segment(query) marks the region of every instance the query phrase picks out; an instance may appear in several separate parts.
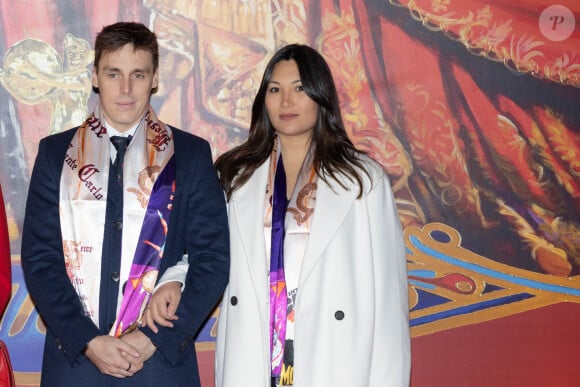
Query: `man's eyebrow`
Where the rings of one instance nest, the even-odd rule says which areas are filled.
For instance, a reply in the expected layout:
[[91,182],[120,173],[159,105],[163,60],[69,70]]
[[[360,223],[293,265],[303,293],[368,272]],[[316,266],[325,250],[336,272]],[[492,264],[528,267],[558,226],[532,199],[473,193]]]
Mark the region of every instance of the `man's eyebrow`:
[[131,73],[141,72],[144,73],[149,73],[152,71],[148,68],[143,68],[145,69],[137,68],[131,71]]
[[[131,75],[133,73],[141,72],[142,73],[150,73],[151,71],[150,69],[146,68],[137,68],[130,71]],[[120,68],[116,67],[104,66],[103,69],[104,71],[117,72],[122,72]]]

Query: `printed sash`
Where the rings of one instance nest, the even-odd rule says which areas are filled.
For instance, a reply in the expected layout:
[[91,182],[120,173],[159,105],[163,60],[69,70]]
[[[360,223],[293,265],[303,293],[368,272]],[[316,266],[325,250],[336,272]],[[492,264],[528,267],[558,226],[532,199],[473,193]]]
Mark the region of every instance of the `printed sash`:
[[[158,270],[163,253],[175,183],[174,152],[171,129],[157,119],[150,106],[126,151],[123,172],[123,223],[120,283],[126,283],[125,291],[119,303],[116,321],[110,333],[117,336],[126,333],[139,322],[142,312],[157,279]],[[110,160],[110,142],[105,126],[101,123],[100,109],[98,105],[94,112],[79,128],[73,137],[66,154],[60,185],[60,220],[67,273],[79,297],[85,313],[98,327],[99,323],[99,300],[104,227],[106,211]]]
[[266,192],[264,228],[270,262],[270,339],[271,361],[271,376],[277,380],[284,377],[285,372],[294,360],[285,355],[286,339],[294,339],[294,304],[288,296],[292,291],[294,298],[298,284],[298,278],[310,231],[310,223],[314,210],[318,177],[312,164],[312,149],[306,156],[301,167],[290,201],[286,202],[286,178],[280,151],[278,138],[270,159],[270,173]]
[[284,266],[284,231],[285,215],[287,206],[286,195],[286,177],[283,164],[282,157],[279,155],[274,178],[274,188],[272,196],[272,217],[270,267],[270,321],[271,343],[272,377],[280,376],[284,350],[287,318],[287,293]]

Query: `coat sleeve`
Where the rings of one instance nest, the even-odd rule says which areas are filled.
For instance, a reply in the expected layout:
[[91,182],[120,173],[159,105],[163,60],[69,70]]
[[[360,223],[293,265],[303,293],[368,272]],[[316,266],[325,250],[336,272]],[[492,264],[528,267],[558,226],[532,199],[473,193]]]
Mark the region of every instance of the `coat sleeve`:
[[41,141],[31,177],[24,220],[21,253],[22,268],[28,291],[48,329],[55,337],[61,350],[71,365],[79,358],[82,348],[93,338],[99,334],[97,326],[84,313],[79,298],[66,273],[59,216],[59,198],[60,172],[64,160],[58,155],[64,155],[65,149],[49,137]]
[[404,240],[388,178],[384,175],[376,181],[368,196],[367,195],[372,243],[372,253],[374,269],[375,297],[375,328],[369,379],[369,387],[400,387],[409,385],[411,356],[410,351],[409,316],[407,272]]
[[11,266],[10,245],[7,222],[2,191],[0,187],[0,317],[1,317],[11,295]]
[[[206,141],[199,140],[192,149],[178,149],[176,143],[176,152],[181,151],[190,152],[195,157],[189,157],[191,165],[177,167],[186,169],[184,176],[188,179],[186,197],[176,198],[178,202],[172,211],[179,211],[180,224],[176,225],[180,229],[176,231],[185,243],[175,242],[180,246],[184,245],[188,258],[188,264],[183,292],[176,314],[180,317],[174,324],[173,328],[160,327],[158,334],[154,334],[146,327],[141,329],[150,338],[167,361],[173,365],[177,364],[190,345],[194,346],[195,337],[222,295],[228,280],[230,255],[229,250],[229,234],[225,201],[212,161],[210,147]],[[172,255],[171,260],[176,263],[181,260],[184,250],[179,251],[171,247],[168,252]]]

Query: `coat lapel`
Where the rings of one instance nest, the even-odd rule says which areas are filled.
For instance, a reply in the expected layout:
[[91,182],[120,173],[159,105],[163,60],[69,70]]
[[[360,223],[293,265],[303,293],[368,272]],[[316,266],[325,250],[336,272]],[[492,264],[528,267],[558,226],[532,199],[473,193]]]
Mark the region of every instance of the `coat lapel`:
[[310,274],[338,229],[342,224],[346,216],[358,194],[358,186],[354,186],[351,182],[339,176],[344,185],[352,188],[349,192],[336,183],[331,187],[319,177],[316,198],[316,203],[309,237],[299,279],[299,288],[308,278]]
[[[251,273],[253,285],[257,294],[267,300],[267,286],[263,286],[267,277],[269,270],[265,248],[263,220],[265,193],[269,169],[269,162],[265,162],[254,173],[250,180],[234,193],[235,199],[230,201],[233,210],[230,217],[230,222],[235,222],[235,227],[240,234],[244,250],[244,255]],[[310,234],[303,261],[299,281],[299,287],[308,277],[338,229],[342,224],[358,194],[358,186],[340,176],[344,185],[352,189],[346,190],[336,183],[331,187],[321,179],[318,180],[316,203]]]
[[238,189],[233,195],[234,196],[230,202],[232,207],[230,222],[234,222],[235,226],[241,238],[244,250],[243,254],[247,262],[252,278],[253,285],[257,294],[264,297],[268,297],[266,293],[268,287],[263,285],[267,283],[268,266],[265,245],[263,219],[265,194],[270,162],[266,161],[254,173],[248,182]]

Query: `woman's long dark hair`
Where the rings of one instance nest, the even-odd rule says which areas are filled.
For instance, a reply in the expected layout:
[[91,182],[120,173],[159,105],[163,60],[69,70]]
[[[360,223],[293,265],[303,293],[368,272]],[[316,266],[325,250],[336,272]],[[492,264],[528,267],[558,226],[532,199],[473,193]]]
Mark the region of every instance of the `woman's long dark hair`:
[[258,91],[253,103],[250,129],[246,142],[221,155],[215,163],[228,201],[234,191],[245,184],[254,172],[271,154],[274,144],[276,132],[269,119],[265,106],[265,98],[274,67],[279,62],[285,60],[294,60],[297,64],[302,85],[306,94],[318,104],[318,117],[312,136],[312,143],[314,147],[313,165],[319,177],[329,184],[328,176],[347,189],[337,176],[342,173],[359,184],[359,198],[364,190],[360,170],[368,174],[359,157],[363,152],[356,149],[348,137],[341,116],[337,91],[330,69],[322,56],[314,49],[306,45],[292,44],[284,47],[275,53],[267,65]]

